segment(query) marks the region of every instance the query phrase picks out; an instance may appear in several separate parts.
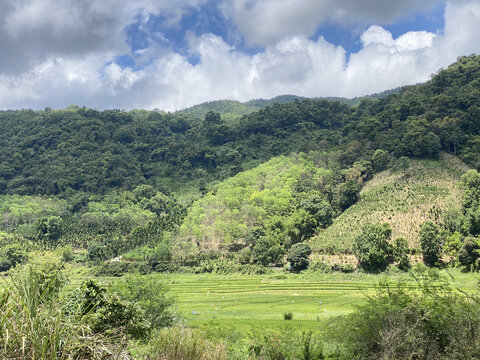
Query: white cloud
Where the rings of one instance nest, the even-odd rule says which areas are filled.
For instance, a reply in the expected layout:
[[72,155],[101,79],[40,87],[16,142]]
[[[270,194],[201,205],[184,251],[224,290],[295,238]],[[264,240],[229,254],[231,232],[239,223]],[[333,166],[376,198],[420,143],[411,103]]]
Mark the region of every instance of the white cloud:
[[254,46],[261,45],[270,45],[287,36],[297,35],[312,36],[321,24],[328,21],[348,26],[364,23],[374,23],[387,24],[400,17],[416,11],[424,11],[430,9],[435,4],[440,3],[440,0],[424,0],[420,1],[414,0],[391,1],[381,0],[304,0],[300,2],[296,0],[224,0],[222,8],[224,12],[238,27],[243,34],[247,43]]
[[[118,51],[116,44],[104,50],[93,47],[81,53],[70,51],[45,53],[43,57],[30,64],[28,70],[20,72],[0,72],[0,108],[20,108],[25,107],[42,108],[46,106],[63,107],[73,103],[101,108],[156,108],[174,110],[206,101],[227,98],[241,100],[263,97],[267,98],[287,93],[313,97],[322,96],[357,96],[427,80],[430,74],[454,61],[458,56],[480,51],[477,35],[480,31],[480,5],[477,0],[448,2],[446,10],[446,26],[443,34],[433,34],[425,31],[409,32],[397,38],[380,26],[372,26],[361,35],[362,48],[359,52],[352,54],[347,63],[345,50],[328,42],[321,37],[314,41],[307,38],[305,34],[287,36],[269,45],[260,53],[251,55],[238,51],[218,36],[207,34],[197,37],[192,34],[188,35],[189,54],[198,56],[199,62],[195,65],[190,64],[186,57],[167,49],[146,48],[143,52],[147,66],[140,70],[119,67],[113,60]],[[145,2],[145,13],[159,10],[153,8],[154,0],[150,3]],[[34,30],[18,30],[17,36],[25,38],[26,32]],[[100,13],[105,11],[106,7],[94,10]]]

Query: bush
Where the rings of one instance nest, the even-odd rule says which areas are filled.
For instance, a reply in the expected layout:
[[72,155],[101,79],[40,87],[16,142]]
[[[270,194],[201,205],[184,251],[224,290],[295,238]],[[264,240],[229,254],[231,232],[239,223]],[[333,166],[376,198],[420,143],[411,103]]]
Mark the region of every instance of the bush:
[[342,263],[340,267],[340,271],[344,273],[353,273],[355,270],[355,266],[351,263]]
[[145,314],[145,316],[153,329],[158,329],[162,327],[170,326],[174,321],[175,315],[172,308],[174,303],[173,298],[168,296],[168,288],[163,282],[159,280],[158,276],[148,275],[141,276],[139,275],[127,275],[120,281],[114,284],[113,290],[124,300],[129,302],[138,304]]
[[312,252],[308,244],[302,243],[298,243],[293,245],[289,251],[287,258],[287,261],[289,261],[293,271],[299,271],[303,270],[307,268],[309,264],[309,257]]
[[449,287],[446,279],[441,277],[435,269],[428,269],[424,266],[419,266],[411,274],[417,286],[411,286],[403,280],[393,284],[387,280],[381,282],[376,295],[368,298],[366,304],[362,306],[354,313],[335,325],[332,333],[337,334],[338,340],[345,352],[341,358],[385,359],[477,359],[480,352],[480,339],[478,335],[480,328],[480,298],[454,291]]
[[66,316],[60,305],[58,294],[59,290],[58,286],[65,281],[59,272],[51,271],[48,278],[44,274],[44,269],[34,266],[29,265],[17,271],[9,278],[4,291],[0,293],[0,337],[2,345],[0,349],[0,359],[53,359],[57,360],[84,359],[100,360],[110,358],[119,358],[130,359],[121,349],[126,345],[121,336],[114,334],[94,334],[90,327],[81,321]]
[[391,160],[391,159],[390,155],[386,151],[379,149],[377,149],[373,155],[372,160],[373,166],[376,172],[380,171],[385,170],[388,166]]
[[22,264],[26,262],[28,258],[28,256],[26,252],[20,245],[16,244],[6,245],[0,252],[0,271],[6,271],[14,267],[18,264]]
[[405,238],[401,237],[399,237],[395,239],[394,253],[394,259],[397,263],[397,267],[402,271],[407,271],[411,266],[410,260],[408,256],[408,244]]
[[105,246],[97,242],[94,242],[88,245],[87,259],[92,262],[96,262],[97,263],[106,260],[107,256]]
[[293,319],[293,313],[291,312],[284,312],[283,315],[284,320],[288,320],[288,321]]
[[62,260],[65,262],[70,262],[74,260],[74,256],[73,247],[70,245],[66,246],[65,246],[62,251]]
[[365,226],[361,234],[356,237],[353,250],[361,267],[366,271],[373,272],[384,270],[393,257],[393,246],[388,241],[391,235],[391,229],[388,223],[381,224],[369,225]]
[[97,334],[117,332],[124,332],[134,339],[145,339],[149,334],[151,330],[151,325],[146,318],[145,313],[138,304],[121,298],[93,280],[87,280],[78,288],[73,291],[67,298],[64,308],[65,312],[73,319],[84,322]]

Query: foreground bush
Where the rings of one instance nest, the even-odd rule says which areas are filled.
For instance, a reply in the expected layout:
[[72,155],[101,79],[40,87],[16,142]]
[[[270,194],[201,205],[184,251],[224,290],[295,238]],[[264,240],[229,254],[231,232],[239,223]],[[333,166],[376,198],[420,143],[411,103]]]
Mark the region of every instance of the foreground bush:
[[50,360],[77,359],[130,359],[122,350],[124,343],[120,334],[111,333],[107,336],[94,333],[88,325],[65,316],[60,305],[58,296],[62,281],[58,277],[59,272],[50,272],[47,277],[44,270],[32,266],[28,266],[14,274],[5,284],[4,288],[0,292],[0,359],[46,359]]
[[434,270],[418,267],[411,273],[419,289],[412,288],[407,282],[401,281],[395,284],[384,282],[375,296],[368,298],[367,303],[340,323],[336,332],[345,351],[345,358],[368,359],[480,359],[480,299],[478,295],[472,296],[451,289],[445,279],[441,278]]

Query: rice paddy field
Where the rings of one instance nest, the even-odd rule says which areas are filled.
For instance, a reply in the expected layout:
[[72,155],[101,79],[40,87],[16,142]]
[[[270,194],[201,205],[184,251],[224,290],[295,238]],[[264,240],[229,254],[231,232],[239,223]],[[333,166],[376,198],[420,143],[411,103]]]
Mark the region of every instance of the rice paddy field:
[[[350,274],[332,273],[333,274],[277,275],[249,276],[242,275],[226,276],[209,274],[203,275],[186,274],[157,275],[169,284],[170,292],[176,299],[178,315],[190,326],[210,330],[214,328],[244,332],[254,328],[272,329],[286,327],[302,330],[311,330],[320,329],[329,321],[335,317],[348,314],[365,301],[365,297],[375,293],[376,285],[385,275]],[[452,285],[466,291],[477,291],[477,275],[462,273],[456,269],[448,272],[453,276]],[[291,321],[285,321],[282,315],[289,311],[294,315]],[[393,279],[406,275],[391,275]]]

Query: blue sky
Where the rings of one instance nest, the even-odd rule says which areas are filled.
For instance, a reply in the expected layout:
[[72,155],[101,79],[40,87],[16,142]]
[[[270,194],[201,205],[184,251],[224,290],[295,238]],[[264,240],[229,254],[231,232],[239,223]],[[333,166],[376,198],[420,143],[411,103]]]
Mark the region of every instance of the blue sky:
[[[250,46],[240,39],[231,38],[232,25],[227,18],[223,16],[218,6],[219,1],[211,1],[199,7],[189,7],[178,22],[170,23],[168,15],[151,15],[146,22],[141,18],[125,28],[126,38],[132,54],[138,50],[150,46],[152,42],[156,42],[161,46],[169,46],[175,51],[188,57],[189,62],[193,65],[198,65],[199,58],[188,53],[187,33],[192,33],[197,36],[207,33],[213,34],[220,37],[239,51],[252,55],[265,50],[260,46]],[[443,33],[445,23],[445,2],[440,1],[425,10],[408,12],[403,14],[393,21],[389,21],[385,23],[363,22],[350,27],[331,21],[319,24],[314,33],[308,37],[313,40],[321,36],[325,38],[330,43],[341,46],[346,50],[348,56],[361,50],[362,46],[360,35],[372,25],[381,25],[396,38],[410,31],[425,31],[437,34]],[[126,55],[117,59],[117,63],[123,67],[130,67],[135,66],[134,55]]]
[[332,96],[355,97],[427,80],[431,74],[455,61],[458,56],[480,52],[477,36],[480,31],[480,0],[405,0],[401,1],[367,0],[128,0],[5,0],[0,3],[0,103],[0,109],[56,107],[60,109],[72,103],[97,108],[158,108],[172,111],[206,101],[221,99],[245,100],[291,94],[313,97]]

